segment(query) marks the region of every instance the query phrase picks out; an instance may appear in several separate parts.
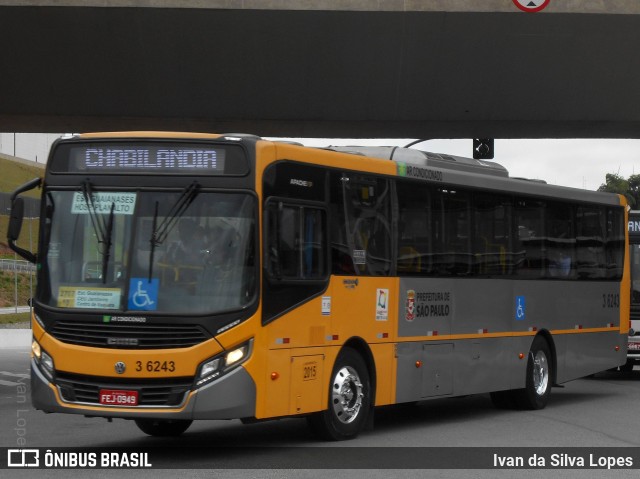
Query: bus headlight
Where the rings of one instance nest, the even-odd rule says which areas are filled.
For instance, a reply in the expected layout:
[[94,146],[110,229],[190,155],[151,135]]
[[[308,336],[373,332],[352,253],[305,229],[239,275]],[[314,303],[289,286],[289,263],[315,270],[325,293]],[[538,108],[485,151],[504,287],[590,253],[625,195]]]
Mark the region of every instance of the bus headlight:
[[196,376],[195,388],[198,388],[211,381],[221,376],[234,369],[245,361],[250,356],[251,350],[252,340],[222,353],[201,363]]
[[32,343],[32,354],[35,361],[39,366],[41,371],[48,379],[52,381],[55,368],[53,360],[49,354],[41,348],[41,347],[37,341],[33,340]]

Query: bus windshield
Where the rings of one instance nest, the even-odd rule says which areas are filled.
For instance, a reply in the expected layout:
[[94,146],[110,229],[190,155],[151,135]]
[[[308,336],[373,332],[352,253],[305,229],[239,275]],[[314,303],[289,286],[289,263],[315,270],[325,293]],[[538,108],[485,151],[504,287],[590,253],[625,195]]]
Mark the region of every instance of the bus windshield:
[[255,241],[255,198],[247,193],[229,193],[202,191],[193,185],[181,191],[95,191],[85,184],[82,190],[68,191],[50,191],[46,192],[45,254],[42,259],[43,281],[39,299],[50,306],[59,308],[105,310],[109,312],[211,314],[242,308],[253,300],[256,286]]

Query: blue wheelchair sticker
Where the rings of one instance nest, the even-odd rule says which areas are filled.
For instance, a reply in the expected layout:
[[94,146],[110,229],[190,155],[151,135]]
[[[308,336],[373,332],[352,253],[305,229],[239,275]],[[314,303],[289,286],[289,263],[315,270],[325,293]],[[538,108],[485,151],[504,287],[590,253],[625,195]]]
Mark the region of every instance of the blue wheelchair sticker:
[[157,309],[159,283],[159,279],[152,279],[149,282],[148,278],[131,278],[129,287],[128,302],[128,310],[137,310],[152,311]]
[[515,315],[515,319],[518,320],[525,320],[526,307],[525,296],[516,296]]

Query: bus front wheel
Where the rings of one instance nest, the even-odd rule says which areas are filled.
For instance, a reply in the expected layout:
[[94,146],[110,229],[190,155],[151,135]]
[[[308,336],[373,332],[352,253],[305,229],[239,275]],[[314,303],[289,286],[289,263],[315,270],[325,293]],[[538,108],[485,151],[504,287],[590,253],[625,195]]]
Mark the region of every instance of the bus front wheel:
[[146,419],[136,419],[135,422],[139,429],[143,432],[151,436],[164,437],[175,436],[179,436],[188,429],[192,422],[191,420],[168,420]]
[[371,389],[368,369],[362,357],[354,350],[350,348],[346,348],[339,354],[332,372],[329,393],[329,399],[328,409],[312,415],[308,417],[309,424],[314,432],[324,439],[337,441],[355,438],[366,424],[371,405]]
[[532,410],[543,409],[546,405],[551,392],[552,382],[552,374],[553,368],[551,351],[547,342],[543,337],[537,336],[533,342],[528,357],[528,361],[526,371],[526,385],[524,389],[515,391],[515,399],[516,403],[520,408]]

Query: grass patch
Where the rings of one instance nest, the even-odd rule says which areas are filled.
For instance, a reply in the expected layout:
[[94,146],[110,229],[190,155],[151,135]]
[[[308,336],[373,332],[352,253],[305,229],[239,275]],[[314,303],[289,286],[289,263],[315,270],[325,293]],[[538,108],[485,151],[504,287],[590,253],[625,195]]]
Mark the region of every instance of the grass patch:
[[[9,193],[13,191],[19,186],[35,178],[44,176],[44,164],[28,164],[14,161],[0,156],[0,171],[2,171],[2,175],[0,175],[0,191]],[[27,197],[39,198],[41,191],[40,189],[35,189],[23,194]]]
[[31,318],[30,313],[26,312],[27,313],[18,313],[0,314],[0,324],[9,324],[25,322],[29,322]]
[[[4,271],[0,271],[0,307],[10,307],[15,306],[15,287],[16,279],[13,272]],[[27,302],[31,295],[31,284],[30,275],[26,273],[18,273],[17,277],[18,305],[23,306],[28,304]],[[36,281],[34,275],[33,282],[33,291],[35,295]]]

